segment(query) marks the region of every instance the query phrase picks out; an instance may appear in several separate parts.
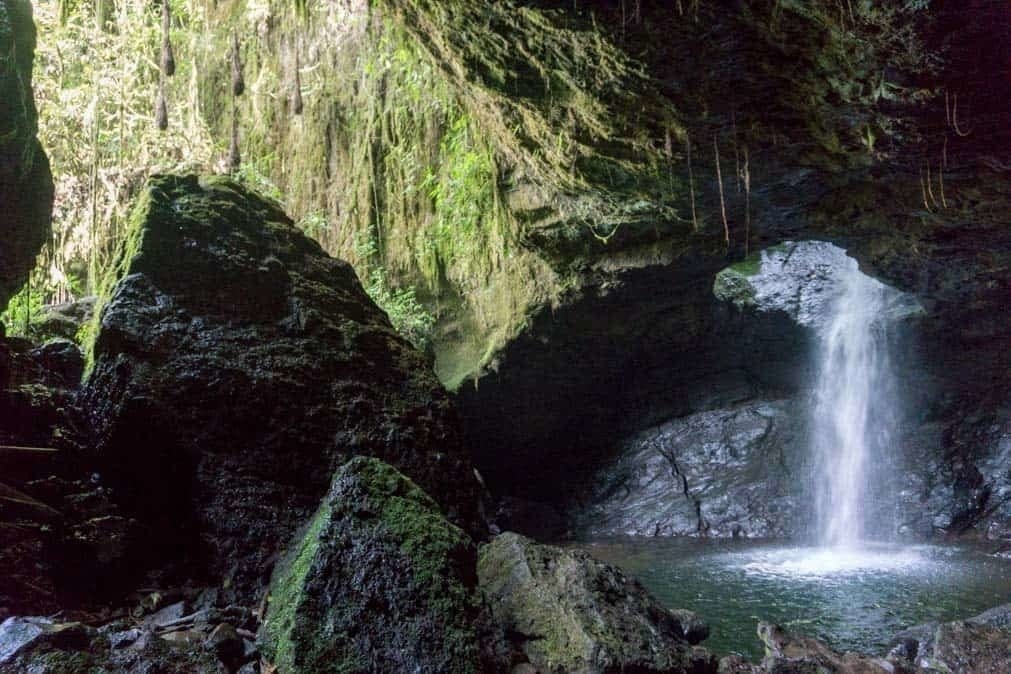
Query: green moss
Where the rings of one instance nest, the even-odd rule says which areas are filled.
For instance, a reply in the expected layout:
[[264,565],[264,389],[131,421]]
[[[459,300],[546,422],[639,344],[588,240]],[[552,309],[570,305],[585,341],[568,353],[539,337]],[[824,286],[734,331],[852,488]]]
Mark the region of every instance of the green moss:
[[269,610],[263,629],[266,637],[263,641],[264,651],[269,660],[282,671],[293,671],[295,660],[295,645],[291,639],[291,634],[295,630],[296,614],[302,599],[301,595],[303,586],[318,549],[320,535],[329,521],[329,509],[324,505],[314,515],[304,534],[298,538],[299,544],[288,561],[282,563],[283,572],[272,582],[269,594]]
[[110,299],[117,282],[126,275],[134,258],[139,254],[143,241],[146,224],[152,215],[153,191],[159,189],[156,182],[151,182],[141,192],[132,210],[123,238],[120,242],[113,265],[106,270],[96,285],[96,299],[91,318],[79,331],[77,340],[81,345],[85,359],[84,377],[88,377],[94,365],[95,355],[95,343],[100,329],[103,310]]
[[412,481],[387,464],[377,459],[358,458],[355,463],[354,472],[362,481],[367,491],[380,505],[379,518],[391,539],[400,541],[399,550],[414,562],[418,584],[431,590],[429,598],[435,602],[443,599],[442,590],[448,590],[454,598],[465,599],[470,593],[464,588],[445,577],[445,569],[455,567],[454,551],[467,548],[470,544],[467,534],[444,518],[437,503]]
[[761,271],[762,257],[762,252],[756,252],[751,254],[745,259],[731,265],[727,268],[741,275],[747,277],[756,275]]

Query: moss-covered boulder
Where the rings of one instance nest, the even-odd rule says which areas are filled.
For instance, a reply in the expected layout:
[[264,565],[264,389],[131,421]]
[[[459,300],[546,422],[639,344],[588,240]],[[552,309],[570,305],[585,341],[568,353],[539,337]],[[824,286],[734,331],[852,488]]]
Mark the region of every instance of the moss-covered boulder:
[[536,543],[515,533],[505,533],[481,548],[478,569],[481,589],[490,605],[495,620],[515,642],[532,665],[544,674],[581,673],[640,672],[645,673],[716,672],[716,660],[703,649],[690,647],[688,639],[697,618],[671,612],[659,605],[637,582],[626,577],[620,570],[596,560],[584,553]]
[[386,463],[372,458],[358,457],[347,463],[336,475],[329,493],[285,561],[279,565],[271,585],[269,606],[261,636],[267,655],[284,674],[318,674],[364,672],[437,672],[450,674],[481,671],[476,627],[479,609],[476,597],[476,548],[466,533],[443,518],[438,505],[415,484]]
[[26,281],[36,256],[49,235],[53,198],[53,184],[48,161],[37,138],[37,116],[32,89],[32,67],[36,38],[31,5],[28,0],[1,0],[0,5],[0,204],[4,205],[0,213],[0,309],[6,306],[9,299]]
[[252,601],[268,578],[275,558],[295,530],[317,507],[336,468],[353,455],[379,456],[412,477],[432,495],[451,519],[467,527],[477,526],[478,486],[461,445],[453,406],[421,353],[395,332],[385,314],[367,297],[350,266],[325,254],[316,243],[303,235],[275,203],[262,199],[224,178],[153,177],[142,193],[116,270],[120,280],[106,287],[91,348],[92,368],[81,398],[92,423],[102,479],[150,533],[143,546],[154,566],[192,554],[181,572],[189,576],[204,570],[239,598]]

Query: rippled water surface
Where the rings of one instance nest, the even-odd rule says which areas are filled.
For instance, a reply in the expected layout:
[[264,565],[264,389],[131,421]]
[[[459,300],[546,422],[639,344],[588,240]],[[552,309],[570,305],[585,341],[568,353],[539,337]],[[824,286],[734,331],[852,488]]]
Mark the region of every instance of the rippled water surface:
[[871,545],[858,552],[818,548],[788,547],[779,544],[744,541],[706,541],[690,539],[610,539],[584,543],[576,546],[638,578],[664,605],[695,610],[709,622],[712,636],[703,644],[720,654],[734,652],[758,658],[763,650],[754,632],[758,619],[778,623],[792,630],[823,639],[836,648],[874,654],[883,653],[892,634],[907,627],[932,620],[946,621],[970,617],[988,608],[1011,601],[1011,562],[968,547],[923,545],[903,547]]

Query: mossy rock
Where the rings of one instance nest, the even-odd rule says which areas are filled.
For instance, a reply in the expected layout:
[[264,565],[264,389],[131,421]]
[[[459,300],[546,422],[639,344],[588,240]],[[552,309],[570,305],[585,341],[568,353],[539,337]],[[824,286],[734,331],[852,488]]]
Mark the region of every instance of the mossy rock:
[[355,457],[336,474],[330,492],[285,561],[277,567],[271,586],[269,607],[261,637],[266,655],[284,674],[317,674],[361,672],[435,672],[458,673],[481,671],[476,626],[481,611],[476,598],[476,549],[469,536],[443,518],[436,503],[409,479],[376,458]]
[[602,674],[612,672],[666,673],[715,671],[715,660],[703,649],[694,649],[688,644],[691,622],[659,605],[640,585],[616,568],[595,560],[586,553],[540,544],[514,533],[505,533],[481,548],[478,569],[480,584],[498,625],[517,642],[528,659],[539,672],[555,674],[570,673]]

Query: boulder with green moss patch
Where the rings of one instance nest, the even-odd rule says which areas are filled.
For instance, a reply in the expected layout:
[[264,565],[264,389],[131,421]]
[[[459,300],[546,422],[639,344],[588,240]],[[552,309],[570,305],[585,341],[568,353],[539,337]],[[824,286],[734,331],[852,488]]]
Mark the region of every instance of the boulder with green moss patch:
[[140,196],[117,266],[101,293],[92,343],[92,369],[81,399],[92,421],[102,481],[150,534],[141,547],[154,567],[173,559],[187,577],[206,573],[240,601],[258,597],[276,556],[296,529],[317,507],[336,468],[353,455],[378,456],[398,467],[430,492],[451,519],[465,527],[477,527],[478,486],[461,444],[453,406],[423,356],[394,330],[385,314],[368,298],[350,266],[325,254],[316,243],[302,234],[276,203],[263,199],[224,178],[153,177]]
[[277,567],[271,586],[269,607],[261,637],[268,656],[284,674],[320,674],[362,672],[437,672],[450,674],[481,671],[477,629],[481,612],[476,597],[476,548],[466,533],[443,518],[437,504],[415,484],[392,467],[374,458],[358,457],[347,463],[336,475],[329,493],[286,559]]
[[676,614],[659,605],[637,582],[628,578],[618,569],[598,561],[584,553],[536,543],[515,533],[505,533],[481,548],[478,569],[481,589],[490,605],[495,620],[513,639],[538,672],[555,674],[570,673],[601,674],[615,672],[668,673],[716,671],[716,660],[705,649],[691,647],[688,641],[695,618],[687,621],[686,614]]

